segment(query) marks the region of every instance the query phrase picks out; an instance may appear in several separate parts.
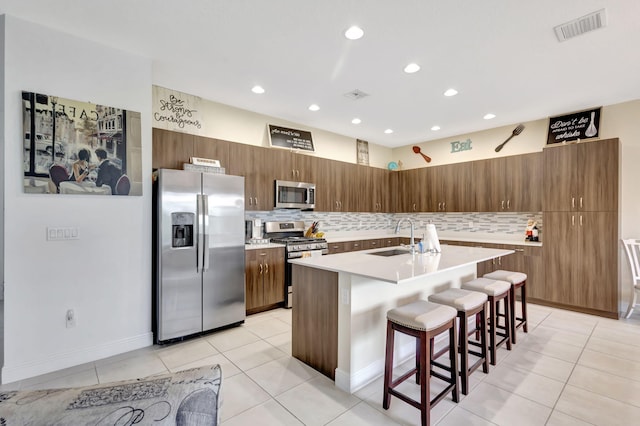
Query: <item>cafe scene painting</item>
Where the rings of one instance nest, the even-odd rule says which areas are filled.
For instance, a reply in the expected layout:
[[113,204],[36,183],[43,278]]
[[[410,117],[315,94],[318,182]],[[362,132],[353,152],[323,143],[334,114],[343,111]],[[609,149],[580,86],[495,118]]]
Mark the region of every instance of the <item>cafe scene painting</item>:
[[142,195],[141,132],[140,113],[113,107],[72,100],[49,95],[22,91],[23,117],[23,152],[24,192],[32,194],[66,194],[128,196]]

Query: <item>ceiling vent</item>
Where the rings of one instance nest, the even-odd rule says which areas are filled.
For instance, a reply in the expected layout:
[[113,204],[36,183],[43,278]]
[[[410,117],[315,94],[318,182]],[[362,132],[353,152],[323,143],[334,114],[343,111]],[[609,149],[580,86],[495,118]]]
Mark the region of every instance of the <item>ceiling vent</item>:
[[555,34],[560,42],[606,26],[606,16],[605,9],[597,11],[555,27],[554,28]]
[[344,96],[352,100],[357,100],[368,96],[370,95],[357,89],[356,89],[352,91],[344,94]]

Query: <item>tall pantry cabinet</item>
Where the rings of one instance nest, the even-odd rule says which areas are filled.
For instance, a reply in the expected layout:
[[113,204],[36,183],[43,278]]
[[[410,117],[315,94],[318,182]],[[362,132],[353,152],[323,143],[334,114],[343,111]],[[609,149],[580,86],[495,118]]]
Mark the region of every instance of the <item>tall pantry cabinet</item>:
[[544,228],[545,300],[563,307],[614,318],[618,317],[618,203],[619,167],[619,140],[616,138],[548,147],[544,149],[544,193],[543,200]]

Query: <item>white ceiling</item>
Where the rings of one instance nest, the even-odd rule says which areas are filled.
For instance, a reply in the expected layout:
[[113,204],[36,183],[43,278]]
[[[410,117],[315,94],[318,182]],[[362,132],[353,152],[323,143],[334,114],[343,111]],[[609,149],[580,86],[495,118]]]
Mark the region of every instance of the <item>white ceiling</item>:
[[[640,98],[640,0],[398,0],[133,0],[0,0],[0,12],[153,59],[153,83],[203,98],[390,147],[406,145]],[[555,37],[553,27],[605,7],[608,26],[561,43]],[[366,33],[362,39],[350,42],[342,35],[350,25],[360,25]],[[342,95],[357,88],[371,96],[354,101]],[[404,74],[403,67],[413,61],[423,68],[416,74]],[[459,90],[457,97],[445,98],[443,92],[450,87]],[[257,83],[267,90],[259,96],[249,90]],[[322,109],[313,113],[306,108],[314,102]],[[492,121],[481,118],[489,112],[497,115]],[[355,116],[363,121],[358,126],[350,123]],[[388,128],[395,130],[391,135],[382,133]],[[439,124],[441,131],[429,130]]]

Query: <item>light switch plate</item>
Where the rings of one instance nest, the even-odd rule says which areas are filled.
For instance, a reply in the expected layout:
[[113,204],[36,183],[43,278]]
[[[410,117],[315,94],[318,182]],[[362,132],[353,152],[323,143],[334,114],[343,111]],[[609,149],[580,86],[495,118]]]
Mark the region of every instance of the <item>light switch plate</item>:
[[79,227],[47,227],[47,240],[51,241],[74,240],[79,239]]

